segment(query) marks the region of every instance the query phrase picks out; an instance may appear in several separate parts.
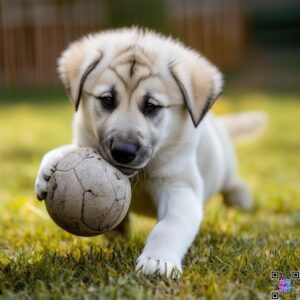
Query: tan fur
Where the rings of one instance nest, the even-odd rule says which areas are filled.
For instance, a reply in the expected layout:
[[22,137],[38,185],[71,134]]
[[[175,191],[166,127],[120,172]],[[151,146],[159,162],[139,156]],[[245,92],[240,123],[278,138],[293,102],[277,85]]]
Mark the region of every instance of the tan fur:
[[199,120],[200,119],[208,99],[210,97],[212,97],[210,107],[216,99],[218,95],[213,95],[213,84],[214,86],[213,77],[213,73],[216,71],[212,68],[208,68],[206,63],[202,61],[193,59],[189,59],[183,58],[181,63],[174,67],[174,71],[179,79],[183,82],[186,80],[187,81],[186,86],[190,93],[189,97],[190,105],[192,109],[192,113],[195,120]]

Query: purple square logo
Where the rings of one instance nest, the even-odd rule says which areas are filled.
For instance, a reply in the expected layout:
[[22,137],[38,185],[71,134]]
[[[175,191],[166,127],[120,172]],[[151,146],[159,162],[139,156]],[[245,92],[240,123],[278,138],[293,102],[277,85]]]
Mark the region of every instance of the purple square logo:
[[292,287],[292,283],[291,279],[280,279],[279,282],[279,291],[285,293],[290,292]]

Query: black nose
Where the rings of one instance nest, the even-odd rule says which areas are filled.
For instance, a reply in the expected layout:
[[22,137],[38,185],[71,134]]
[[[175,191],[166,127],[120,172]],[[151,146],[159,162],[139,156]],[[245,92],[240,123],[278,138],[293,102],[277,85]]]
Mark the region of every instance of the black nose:
[[111,151],[112,157],[118,162],[124,164],[130,163],[132,161],[136,158],[138,151],[138,145],[134,143],[122,142],[112,143]]

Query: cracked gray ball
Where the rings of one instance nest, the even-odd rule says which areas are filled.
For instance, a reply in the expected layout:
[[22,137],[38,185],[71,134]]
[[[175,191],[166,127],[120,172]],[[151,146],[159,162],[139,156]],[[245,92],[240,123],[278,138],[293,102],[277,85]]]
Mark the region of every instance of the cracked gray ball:
[[49,214],[56,224],[68,232],[80,236],[93,236],[101,234],[113,229],[123,220],[126,215],[129,208],[131,197],[131,187],[128,177],[104,160],[97,151],[91,148],[79,148],[78,150],[67,155],[57,164],[56,169],[49,181],[47,196],[45,201],[47,210]]

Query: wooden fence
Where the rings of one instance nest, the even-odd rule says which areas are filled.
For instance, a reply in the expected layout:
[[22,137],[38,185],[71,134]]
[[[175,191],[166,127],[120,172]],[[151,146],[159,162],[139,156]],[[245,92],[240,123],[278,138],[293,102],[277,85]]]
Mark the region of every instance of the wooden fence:
[[[148,4],[147,11],[143,11],[143,0],[128,1],[122,0],[71,0],[67,1],[51,0],[0,0],[0,86],[27,86],[36,87],[57,85],[58,81],[56,73],[56,60],[61,51],[67,46],[69,42],[87,33],[115,26],[114,11],[116,4],[125,7],[118,12],[129,15],[131,19],[127,19],[124,25],[133,24],[143,24],[143,14],[147,14],[149,21],[158,18],[157,14],[158,10],[165,19],[155,28],[181,39],[207,56],[222,68],[230,68],[239,64],[245,47],[247,32],[246,17],[239,0],[192,0],[186,1],[182,0],[155,0],[156,10],[151,11]],[[139,11],[135,12],[133,5],[139,6]],[[110,1],[115,1],[112,6]]]

